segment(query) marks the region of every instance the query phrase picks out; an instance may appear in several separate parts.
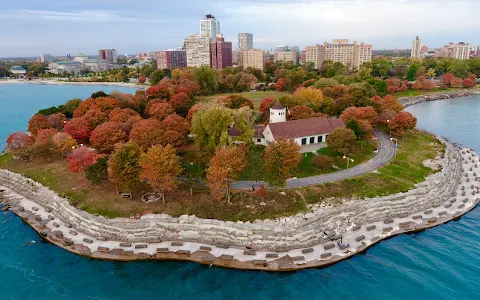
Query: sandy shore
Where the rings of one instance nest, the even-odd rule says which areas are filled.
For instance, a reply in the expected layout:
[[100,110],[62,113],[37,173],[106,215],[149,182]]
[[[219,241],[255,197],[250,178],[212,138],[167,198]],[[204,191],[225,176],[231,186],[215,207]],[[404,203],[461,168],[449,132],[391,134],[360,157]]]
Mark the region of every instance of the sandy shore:
[[99,86],[112,86],[123,87],[143,89],[147,89],[148,86],[137,84],[132,83],[112,82],[72,82],[68,81],[50,80],[33,80],[31,81],[19,79],[9,79],[7,80],[0,80],[0,84],[27,84],[50,85],[79,85],[86,86],[84,85]]

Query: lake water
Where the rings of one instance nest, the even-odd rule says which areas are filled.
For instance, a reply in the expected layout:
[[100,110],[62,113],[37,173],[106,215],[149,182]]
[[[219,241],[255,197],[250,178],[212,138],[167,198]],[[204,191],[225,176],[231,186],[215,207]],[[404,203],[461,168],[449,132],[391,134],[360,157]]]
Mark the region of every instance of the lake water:
[[[94,260],[74,255],[62,249],[44,242],[31,228],[10,212],[0,212],[0,299],[334,299],[480,299],[480,210],[478,208],[458,220],[417,234],[401,235],[380,243],[369,249],[366,253],[324,269],[313,269],[287,274],[230,270],[184,262],[165,262],[155,261],[126,263]],[[480,151],[480,120],[477,116],[480,109],[480,98],[467,98],[462,100],[442,101],[421,104],[407,109],[419,117],[419,127],[435,132]],[[12,131],[25,129],[28,118],[40,108],[59,104],[75,96],[86,97],[97,89],[90,87],[56,87],[44,86],[28,87],[30,94],[23,90],[24,98],[16,96],[24,87],[0,86],[0,115],[2,135]],[[17,119],[5,123],[7,117],[12,114],[17,115]]]

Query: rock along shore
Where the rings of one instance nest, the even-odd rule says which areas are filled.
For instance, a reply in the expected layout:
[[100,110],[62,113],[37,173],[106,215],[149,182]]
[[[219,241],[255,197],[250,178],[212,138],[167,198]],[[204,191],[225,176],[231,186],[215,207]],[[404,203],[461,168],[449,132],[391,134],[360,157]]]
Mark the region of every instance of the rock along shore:
[[234,222],[204,219],[186,215],[176,218],[166,215],[146,215],[139,219],[108,219],[92,215],[71,206],[68,201],[42,185],[12,172],[0,169],[0,200],[7,204],[12,211],[21,217],[45,239],[73,253],[98,259],[126,261],[151,259],[162,260],[185,260],[231,268],[272,271],[289,271],[315,267],[324,267],[362,252],[375,243],[401,233],[418,231],[444,223],[457,218],[476,207],[480,199],[480,158],[471,150],[458,148],[443,140],[446,145],[445,156],[439,159],[442,170],[427,177],[426,181],[407,192],[369,199],[351,201],[335,207],[314,206],[312,212],[279,219],[250,222]]
[[480,89],[469,89],[467,90],[462,90],[451,92],[442,92],[411,97],[402,97],[398,99],[399,103],[406,107],[427,101],[432,101],[450,99],[461,97],[476,95],[480,94]]

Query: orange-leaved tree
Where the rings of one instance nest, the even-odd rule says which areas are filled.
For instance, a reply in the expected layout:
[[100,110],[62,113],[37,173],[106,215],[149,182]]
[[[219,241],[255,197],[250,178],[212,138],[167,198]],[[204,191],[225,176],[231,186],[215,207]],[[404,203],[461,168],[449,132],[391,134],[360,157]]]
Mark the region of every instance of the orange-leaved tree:
[[39,130],[51,128],[51,126],[46,116],[39,114],[35,114],[29,121],[28,127],[28,131],[34,136],[36,136]]
[[117,189],[124,189],[130,192],[133,198],[132,190],[139,186],[140,180],[139,176],[142,169],[139,163],[142,152],[138,145],[133,143],[117,144],[108,162],[108,176],[111,182],[114,183]]
[[154,118],[149,118],[151,119],[142,120],[134,124],[134,125],[130,133],[130,140],[135,143],[144,151],[153,145],[158,145],[163,143],[163,138],[165,131],[163,124],[158,120]]
[[126,132],[122,128],[120,123],[111,122],[107,122],[98,126],[91,134],[90,141],[92,145],[98,152],[103,153],[107,153],[113,151],[115,144],[126,141],[128,136]]
[[407,112],[399,112],[389,123],[389,128],[391,132],[392,133],[397,136],[402,136],[404,139],[409,130],[413,130],[416,126],[417,120],[411,113]]
[[294,140],[288,139],[278,139],[278,140],[268,145],[265,150],[263,156],[263,172],[268,183],[274,186],[279,186],[283,188],[286,184],[286,180],[291,177],[294,170],[301,161],[302,155],[299,153],[300,147]]
[[89,139],[92,129],[87,120],[83,118],[74,118],[67,122],[64,127],[64,131],[69,134],[75,139],[79,142],[87,141]]
[[142,154],[139,164],[143,169],[140,174],[140,178],[151,186],[156,192],[160,192],[162,198],[162,202],[165,203],[165,193],[174,191],[177,187],[179,183],[179,179],[178,178],[182,171],[179,157],[176,152],[175,148],[170,145],[165,146],[155,145],[149,149],[147,153]]
[[211,161],[208,169],[207,170],[207,183],[213,196],[219,198],[226,194],[227,196],[227,204],[230,204],[231,197],[230,194],[230,185],[238,175],[245,167],[247,163],[246,157],[247,153],[247,148],[244,146],[234,146],[228,147],[224,146],[217,149],[214,156]]

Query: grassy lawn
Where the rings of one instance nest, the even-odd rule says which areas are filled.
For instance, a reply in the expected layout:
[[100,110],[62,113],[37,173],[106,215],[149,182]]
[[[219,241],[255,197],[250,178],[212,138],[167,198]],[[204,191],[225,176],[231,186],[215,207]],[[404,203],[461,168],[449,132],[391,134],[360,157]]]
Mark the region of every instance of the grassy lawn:
[[378,170],[380,173],[371,173],[360,177],[298,190],[305,198],[308,203],[318,203],[333,197],[349,197],[354,196],[360,198],[382,196],[400,192],[405,192],[413,188],[415,184],[423,181],[426,177],[435,171],[423,166],[423,161],[427,159],[433,159],[436,155],[438,151],[444,151],[444,146],[430,135],[419,131],[414,131],[408,135],[404,141],[400,140],[396,158],[384,167]]
[[452,92],[458,90],[462,90],[466,88],[453,88],[443,89],[435,88],[431,90],[417,90],[409,89],[403,92],[394,94],[394,95],[397,99],[403,97],[414,97],[422,95],[430,94],[435,93]]
[[254,105],[254,107],[257,111],[259,108],[260,104],[264,98],[269,97],[273,97],[277,98],[278,97],[287,95],[291,95],[292,94],[287,92],[267,91],[256,91],[258,92],[254,92],[232,93],[221,93],[208,96],[198,97],[197,96],[198,101],[208,101],[215,100],[220,97],[225,97],[229,95],[239,94],[253,101]]

